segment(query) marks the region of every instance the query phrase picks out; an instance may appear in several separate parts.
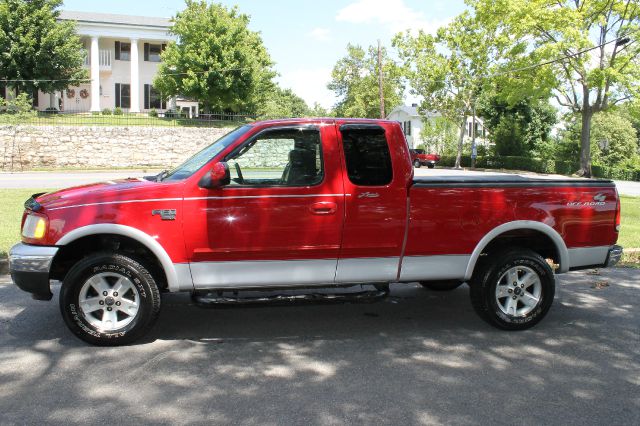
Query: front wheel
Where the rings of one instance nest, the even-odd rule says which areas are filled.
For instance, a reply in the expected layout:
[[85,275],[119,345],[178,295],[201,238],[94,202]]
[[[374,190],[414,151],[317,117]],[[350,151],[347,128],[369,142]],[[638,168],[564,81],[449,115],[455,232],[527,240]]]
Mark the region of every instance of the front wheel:
[[433,163],[429,163],[428,166],[428,168],[433,169],[435,166],[435,164]]
[[102,346],[113,346],[131,343],[145,334],[152,326],[157,318],[160,308],[160,294],[154,278],[142,264],[135,260],[123,255],[105,252],[90,255],[77,263],[71,268],[64,280],[60,294],[60,306],[63,317],[68,327],[76,336],[89,343]]
[[470,292],[472,305],[478,314],[490,324],[502,329],[511,330],[522,330],[532,327],[545,317],[553,302],[555,291],[555,278],[552,270],[548,263],[539,254],[527,249],[514,248],[500,252],[490,254],[470,284]]

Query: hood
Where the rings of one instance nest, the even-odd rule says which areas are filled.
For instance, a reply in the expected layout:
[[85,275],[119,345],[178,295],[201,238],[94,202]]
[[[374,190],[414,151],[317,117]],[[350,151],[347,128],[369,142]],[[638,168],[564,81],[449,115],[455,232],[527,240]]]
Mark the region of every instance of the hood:
[[128,178],[126,179],[109,181],[73,187],[67,188],[38,196],[36,200],[45,210],[76,205],[141,199],[154,198],[153,190],[161,185],[165,186],[165,183],[159,183],[139,178]]

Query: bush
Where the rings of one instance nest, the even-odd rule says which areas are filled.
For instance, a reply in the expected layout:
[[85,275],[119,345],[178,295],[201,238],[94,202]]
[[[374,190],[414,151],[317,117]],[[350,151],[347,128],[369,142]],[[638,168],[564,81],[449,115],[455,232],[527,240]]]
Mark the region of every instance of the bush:
[[113,111],[113,115],[123,115],[123,112],[122,108],[118,107],[115,107]]
[[91,114],[92,115],[96,116],[101,114],[100,113],[99,111],[92,111]]
[[148,114],[151,117],[158,117],[158,113],[156,109],[154,108],[155,109],[151,109]]
[[104,108],[102,111],[102,115],[112,115],[112,110],[108,108]]

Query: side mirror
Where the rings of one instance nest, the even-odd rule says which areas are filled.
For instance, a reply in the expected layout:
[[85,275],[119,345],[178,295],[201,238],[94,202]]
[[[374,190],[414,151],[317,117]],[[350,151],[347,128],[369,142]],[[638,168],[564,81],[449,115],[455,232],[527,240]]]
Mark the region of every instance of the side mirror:
[[226,162],[219,162],[215,163],[209,173],[203,176],[199,183],[199,186],[204,188],[213,189],[219,188],[224,186],[230,184],[230,173],[228,165]]

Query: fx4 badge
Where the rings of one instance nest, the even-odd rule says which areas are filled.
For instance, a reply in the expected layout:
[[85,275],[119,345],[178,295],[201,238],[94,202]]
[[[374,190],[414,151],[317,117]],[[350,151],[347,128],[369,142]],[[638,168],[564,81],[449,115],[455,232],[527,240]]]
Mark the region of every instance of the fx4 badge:
[[176,216],[176,209],[159,209],[155,210],[152,210],[152,214],[153,216],[158,215],[160,216],[162,220],[175,220]]
[[379,197],[379,193],[369,192],[363,192],[358,195],[358,198],[377,198]]
[[593,198],[594,201],[582,202],[571,202],[567,203],[567,206],[572,207],[584,207],[603,206],[605,205],[606,195],[601,193],[597,193]]

